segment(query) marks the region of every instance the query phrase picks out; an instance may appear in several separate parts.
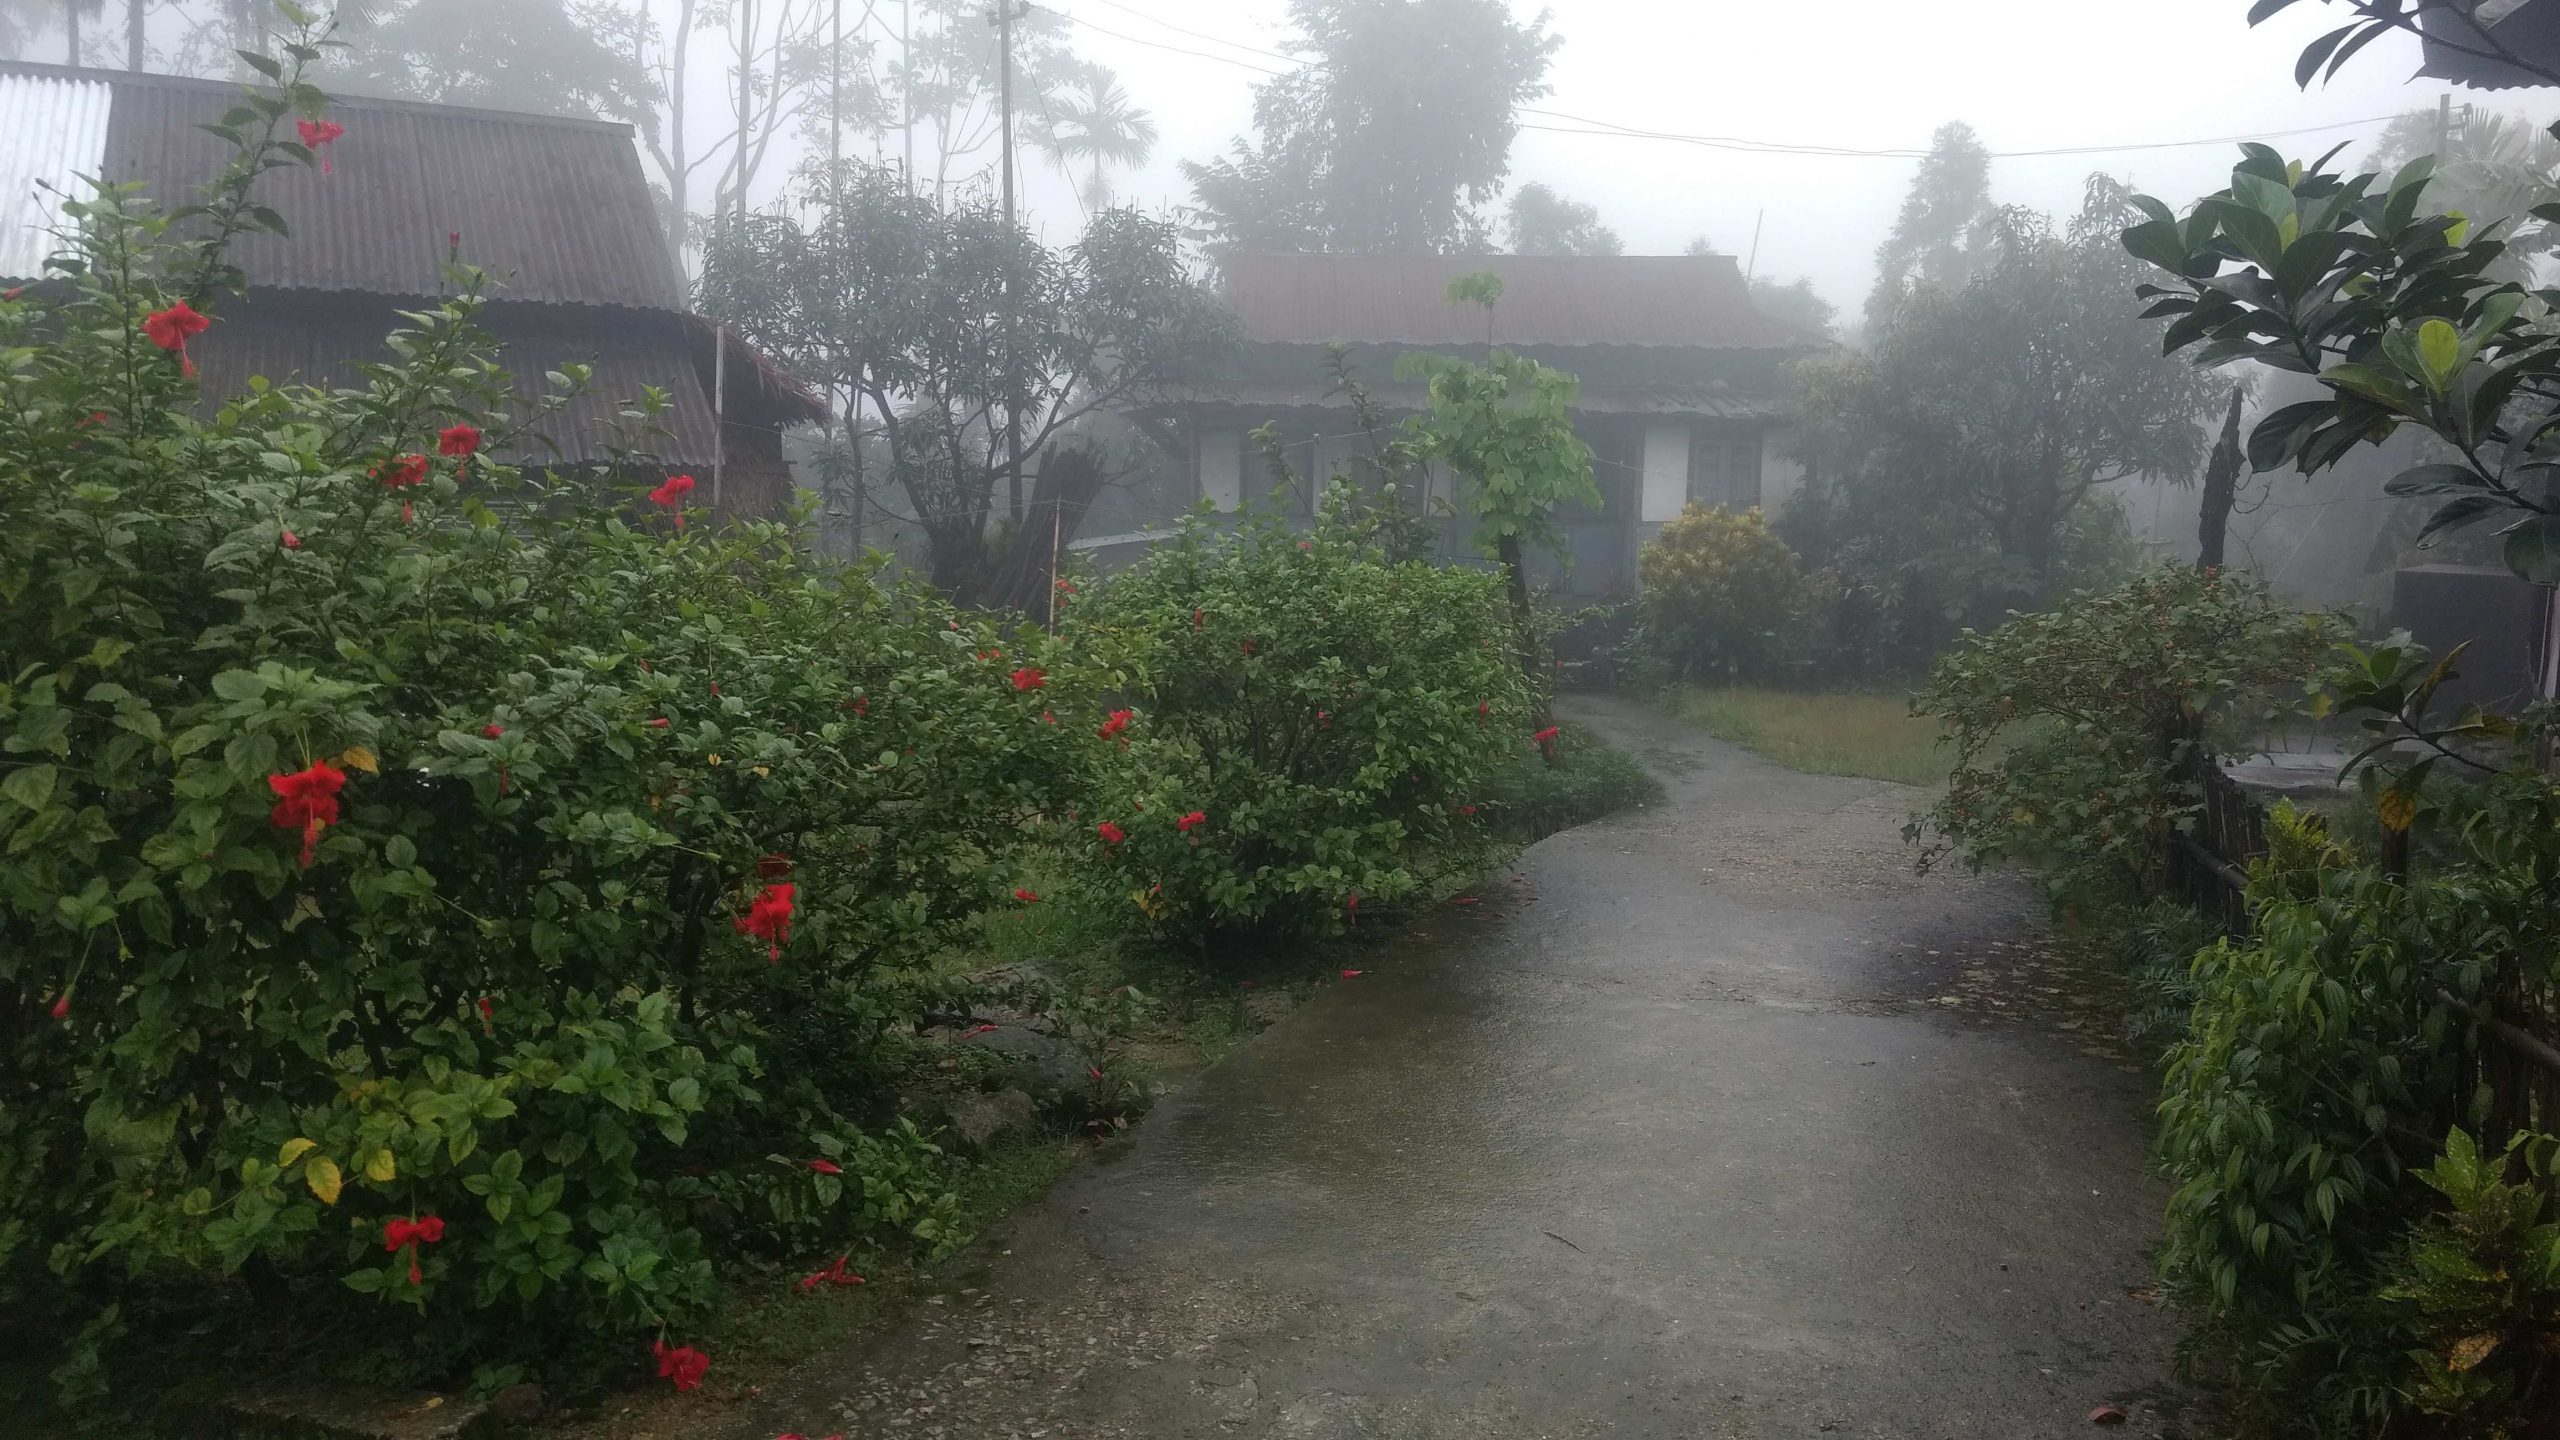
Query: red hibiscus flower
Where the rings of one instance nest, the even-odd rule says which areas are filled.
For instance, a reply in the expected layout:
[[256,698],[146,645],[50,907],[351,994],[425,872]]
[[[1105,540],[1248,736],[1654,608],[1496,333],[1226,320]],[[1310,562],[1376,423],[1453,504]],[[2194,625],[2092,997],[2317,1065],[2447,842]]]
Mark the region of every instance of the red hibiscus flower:
[[1364,972],[1355,968],[1346,968],[1340,971],[1341,978],[1347,979],[1360,977]]
[[1196,606],[1192,618],[1193,627],[1196,633],[1203,628],[1205,617],[1205,610]]
[[182,375],[194,376],[196,368],[187,353],[187,339],[209,327],[210,320],[181,299],[169,307],[146,316],[142,323],[143,331],[150,342],[159,348],[179,354],[182,361]]
[[419,1244],[439,1242],[443,1237],[444,1223],[440,1217],[432,1214],[413,1220],[394,1217],[386,1222],[384,1230],[384,1248],[386,1252],[399,1252],[406,1248],[409,1258],[408,1281],[413,1286],[422,1283],[423,1275],[416,1248]]
[[1177,829],[1186,834],[1197,828],[1205,826],[1208,820],[1204,811],[1196,810],[1181,817],[1177,822]]
[[780,948],[788,942],[796,889],[792,883],[769,884],[752,903],[747,915],[733,922],[737,933],[753,935],[768,941],[769,962],[778,961]]
[[50,1017],[57,1021],[66,1019],[70,1010],[71,996],[70,990],[66,989],[50,1008]]
[[25,294],[27,287],[23,285],[0,290],[0,301],[11,302],[17,301]]
[[680,474],[670,478],[648,492],[648,499],[657,504],[675,511],[675,523],[678,528],[683,528],[685,518],[682,513],[683,498],[697,486],[694,477],[689,474]]
[[1560,733],[1560,727],[1550,726],[1535,733],[1532,738],[1534,743],[1545,745],[1555,741]]
[[1106,845],[1115,846],[1121,843],[1125,838],[1125,832],[1114,823],[1107,821],[1099,823],[1096,832]]
[[1014,898],[1020,903],[1029,904],[1038,903],[1041,897],[1031,889],[1025,888],[1016,888],[1012,893]]
[[301,539],[292,529],[286,528],[281,531],[279,542],[282,548],[289,551],[301,549]]
[[425,482],[429,464],[424,454],[411,454],[395,459],[381,476],[381,483],[386,489],[397,490],[416,486]]
[[698,1388],[710,1365],[709,1356],[692,1346],[669,1348],[661,1339],[653,1343],[653,1353],[658,1363],[657,1376],[671,1380],[677,1392],[685,1392]]
[[1037,690],[1045,687],[1046,681],[1045,671],[1038,667],[1030,667],[1026,666],[1013,671],[1011,676],[1014,689],[1019,692]]
[[1120,735],[1129,728],[1134,718],[1134,712],[1128,708],[1111,711],[1106,721],[1097,731],[1098,737],[1107,739]]
[[848,1255],[840,1256],[830,1267],[810,1274],[798,1282],[798,1287],[803,1294],[813,1291],[822,1283],[837,1286],[860,1285],[866,1282],[861,1275],[850,1272],[847,1267]]
[[439,432],[438,453],[446,457],[467,458],[475,454],[481,442],[482,432],[468,423],[460,423]]
[[503,726],[492,721],[482,727],[482,733],[484,737],[492,740],[502,737],[505,731]]
[[485,1032],[493,1027],[494,1006],[492,998],[485,995],[478,999],[477,1008],[482,1020]]
[[270,775],[268,785],[279,798],[271,813],[271,822],[278,828],[303,832],[302,864],[307,867],[311,863],[319,834],[326,825],[337,823],[340,817],[338,794],[347,779],[343,772],[323,761],[298,772]]
[[842,1175],[841,1166],[829,1159],[818,1158],[807,1161],[807,1168],[816,1173],[827,1175]]
[[345,133],[344,127],[334,121],[303,119],[296,122],[298,135],[305,148],[319,155],[323,175],[331,173],[332,167],[325,149]]
[[670,727],[671,721],[666,717],[656,717],[646,723],[652,728],[664,729]]

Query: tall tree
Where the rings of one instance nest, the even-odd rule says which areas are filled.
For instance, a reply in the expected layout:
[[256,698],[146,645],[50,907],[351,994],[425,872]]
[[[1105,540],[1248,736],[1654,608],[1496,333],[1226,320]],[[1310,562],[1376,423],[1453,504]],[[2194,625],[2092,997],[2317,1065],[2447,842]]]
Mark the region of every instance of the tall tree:
[[[953,187],[985,171],[1002,136],[998,30],[989,24],[987,0],[916,0],[912,53],[903,60],[896,78],[906,87],[906,110],[923,135],[935,197],[946,200]],[[1068,44],[1069,22],[1054,6],[1034,6],[1013,21],[1014,139],[1023,148],[1041,144],[1043,117],[1055,114],[1067,88],[1091,78],[1091,69],[1076,58]]]
[[1491,235],[1481,209],[1498,192],[1508,172],[1516,107],[1546,93],[1546,71],[1559,40],[1547,32],[1545,16],[1521,25],[1501,0],[1292,0],[1289,14],[1299,33],[1294,47],[1316,57],[1306,67],[1255,87],[1254,142],[1238,139],[1224,158],[1184,165],[1205,231],[1218,241],[1284,251],[1454,252],[1485,248]]
[[1614,230],[1601,224],[1595,206],[1565,198],[1543,182],[1529,182],[1516,189],[1506,207],[1503,233],[1509,251],[1524,255],[1620,255],[1624,244]]
[[1090,167],[1080,193],[1089,210],[1109,209],[1111,197],[1106,166],[1134,167],[1143,164],[1154,150],[1158,130],[1150,112],[1134,105],[1109,68],[1088,62],[1076,62],[1073,77],[1055,96],[1045,98],[1041,106],[1044,127],[1032,143],[1049,155],[1072,183],[1076,166]]
[[1903,299],[1920,290],[1953,291],[1964,287],[1985,255],[1998,212],[1989,195],[1989,153],[1970,126],[1953,121],[1940,127],[1920,165],[1893,228],[1877,254],[1878,275],[1865,312],[1870,332],[1880,332]]
[[1025,454],[1033,454],[1096,410],[1141,404],[1226,348],[1231,323],[1213,296],[1184,270],[1174,227],[1122,209],[1096,214],[1075,246],[1053,253],[979,194],[944,205],[888,169],[852,165],[805,183],[799,215],[771,212],[727,216],[706,240],[699,304],[705,312],[733,322],[762,349],[831,393],[854,496],[894,485],[929,539],[933,583],[966,598],[986,582],[996,489],[1007,468],[1006,411],[1020,409]]
[[1837,312],[1834,305],[1815,290],[1810,279],[1805,277],[1782,283],[1770,276],[1754,276],[1749,283],[1753,303],[1762,313],[1796,327],[1812,335],[1830,338]]
[[2061,234],[2032,212],[2004,210],[1986,227],[1973,276],[1957,288],[1916,287],[1895,307],[1867,356],[1841,355],[1803,367],[1791,402],[1801,452],[1817,478],[1808,516],[1789,515],[1791,538],[1804,539],[1818,563],[1846,558],[1861,571],[1922,573],[1935,600],[1967,621],[1994,620],[2005,607],[2039,604],[2070,583],[2074,545],[2102,515],[2098,503],[2108,485],[2141,473],[2191,479],[2204,456],[2206,430],[2227,390],[2222,383],[2162,354],[2132,292],[2143,267],[2124,253],[2115,235],[2135,213],[2122,186],[2093,176],[2081,211]]
[[350,47],[330,79],[347,93],[389,95],[433,102],[621,120],[652,131],[664,93],[643,70],[599,32],[599,7],[570,0],[398,0],[369,18],[342,26]]

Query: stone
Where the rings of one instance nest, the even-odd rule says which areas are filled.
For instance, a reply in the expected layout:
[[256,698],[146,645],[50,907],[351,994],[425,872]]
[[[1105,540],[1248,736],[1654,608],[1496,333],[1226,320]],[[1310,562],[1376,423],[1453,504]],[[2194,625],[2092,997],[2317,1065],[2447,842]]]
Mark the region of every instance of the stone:
[[502,1388],[491,1397],[491,1409],[503,1419],[512,1425],[526,1425],[538,1420],[547,1410],[547,1398],[540,1384],[521,1383]]
[[1037,1107],[1031,1096],[1021,1090],[1011,1089],[975,1094],[954,1098],[947,1107],[948,1124],[957,1136],[972,1149],[982,1149],[998,1138],[1031,1131],[1037,1124]]
[[229,1397],[215,1405],[218,1433],[236,1440],[486,1440],[500,1433],[505,1425],[490,1403],[421,1392],[395,1392],[350,1386],[279,1389]]

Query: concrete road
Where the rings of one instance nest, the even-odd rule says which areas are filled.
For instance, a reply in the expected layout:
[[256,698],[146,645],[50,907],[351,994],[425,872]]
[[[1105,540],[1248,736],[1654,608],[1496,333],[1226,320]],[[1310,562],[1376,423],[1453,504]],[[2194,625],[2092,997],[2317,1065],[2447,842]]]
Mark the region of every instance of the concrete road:
[[1621,701],[1568,707],[1662,773],[1669,803],[1545,840],[1474,906],[1452,906],[1160,1106],[1120,1157],[1087,1164],[996,1235],[981,1269],[864,1349],[810,1367],[721,1433],[745,1435],[1291,1437],[1295,1440],[1507,1440],[1511,1437],[1929,1436],[1987,1440],[2088,1433],[2093,1406],[2121,1405],[2132,1434],[2173,1433],[2179,1396],[2166,1382],[2173,1326],[2146,1289],[2162,1194],[2142,1171],[2149,1088],[2041,960],[2039,901],[2015,878],[1915,877],[1897,831],[1916,791],[1782,770]]

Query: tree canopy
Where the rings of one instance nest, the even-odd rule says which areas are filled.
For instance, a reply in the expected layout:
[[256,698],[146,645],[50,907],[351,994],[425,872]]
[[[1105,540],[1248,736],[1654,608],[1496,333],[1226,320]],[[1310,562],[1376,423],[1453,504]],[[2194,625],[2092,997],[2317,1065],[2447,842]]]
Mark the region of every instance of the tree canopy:
[[1989,152],[1969,125],[1954,121],[1938,128],[1888,236],[1877,252],[1878,276],[1865,310],[1869,331],[1880,331],[1901,300],[1919,290],[1951,291],[1962,287],[1974,275],[1986,250],[1998,212],[1989,195]]
[[1491,230],[1482,212],[1507,177],[1517,106],[1546,93],[1545,72],[1560,41],[1547,32],[1544,16],[1522,25],[1500,0],[1292,0],[1290,14],[1311,63],[1255,88],[1254,141],[1238,139],[1224,158],[1184,164],[1203,230],[1214,240],[1285,252],[1457,252],[1487,248]]
[[1600,223],[1596,207],[1563,197],[1543,182],[1528,182],[1513,192],[1505,212],[1504,239],[1511,252],[1523,255],[1619,255],[1625,247],[1616,231]]

